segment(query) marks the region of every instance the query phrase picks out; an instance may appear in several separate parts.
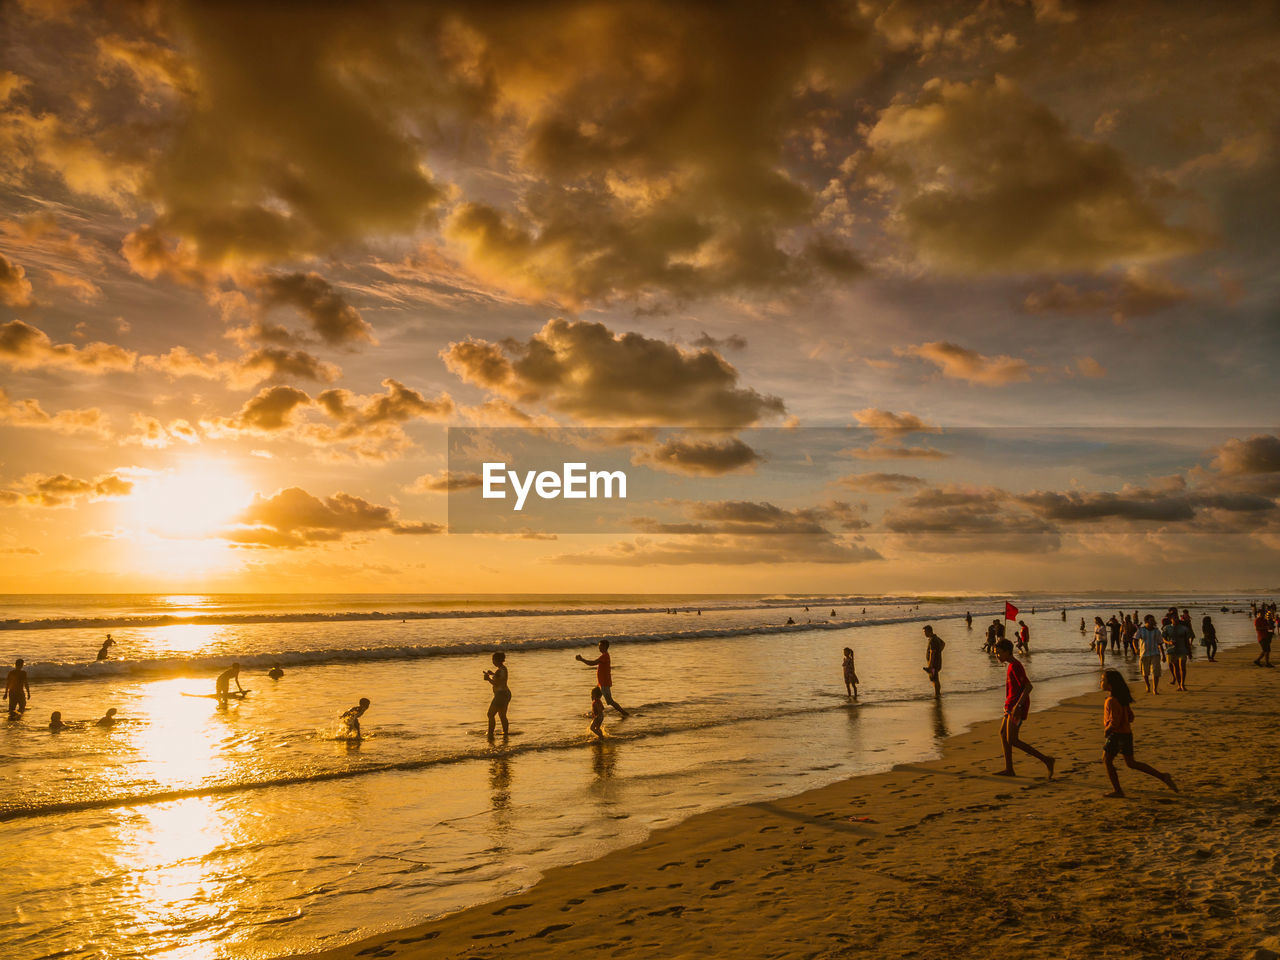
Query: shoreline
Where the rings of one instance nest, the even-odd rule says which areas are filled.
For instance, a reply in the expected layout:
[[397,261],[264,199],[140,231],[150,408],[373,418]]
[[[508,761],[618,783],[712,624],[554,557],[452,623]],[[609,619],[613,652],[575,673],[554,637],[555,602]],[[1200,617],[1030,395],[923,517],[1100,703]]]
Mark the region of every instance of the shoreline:
[[1059,759],[1054,782],[1033,758],[1016,755],[1017,778],[990,775],[1001,766],[998,721],[985,720],[943,741],[938,759],[855,777],[777,801],[739,805],[702,813],[602,857],[551,869],[528,890],[414,926],[296,957],[343,960],[360,957],[437,958],[553,957],[594,948],[619,958],[708,953],[766,957],[820,957],[859,954],[929,957],[985,957],[1015,951],[1025,957],[1242,957],[1280,951],[1280,891],[1273,878],[1280,869],[1278,760],[1266,750],[1274,740],[1276,671],[1251,667],[1252,644],[1221,651],[1216,664],[1193,660],[1188,693],[1134,694],[1136,757],[1171,773],[1183,792],[1175,795],[1154,779],[1119,766],[1125,799],[1103,799],[1109,787],[1101,762],[1101,691],[1077,696],[1033,714],[1024,731],[1028,741]]

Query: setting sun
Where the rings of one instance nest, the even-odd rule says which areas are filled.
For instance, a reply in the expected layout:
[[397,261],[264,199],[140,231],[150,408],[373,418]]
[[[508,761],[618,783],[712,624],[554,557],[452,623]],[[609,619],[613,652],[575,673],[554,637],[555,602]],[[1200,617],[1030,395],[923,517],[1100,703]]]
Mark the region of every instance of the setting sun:
[[168,539],[202,539],[212,536],[233,522],[236,516],[249,505],[253,492],[246,478],[225,462],[205,459],[186,461],[174,469],[144,477],[135,483],[133,494],[122,503],[122,522],[129,531],[136,534],[149,534]]

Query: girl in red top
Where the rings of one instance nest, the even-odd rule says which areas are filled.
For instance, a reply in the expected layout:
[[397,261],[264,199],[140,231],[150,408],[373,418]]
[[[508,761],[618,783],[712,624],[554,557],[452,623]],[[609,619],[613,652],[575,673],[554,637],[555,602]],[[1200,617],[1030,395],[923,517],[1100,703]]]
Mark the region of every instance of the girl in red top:
[[1171,776],[1135,759],[1131,725],[1135,717],[1131,705],[1134,699],[1122,675],[1116,670],[1106,670],[1101,681],[1101,688],[1109,693],[1105,702],[1103,720],[1105,733],[1103,762],[1114,791],[1104,796],[1116,798],[1124,797],[1113,760],[1118,753],[1124,755],[1126,766],[1157,778],[1175,792],[1179,792]]
[[1041,761],[1046,766],[1048,779],[1052,779],[1056,760],[1020,740],[1019,730],[1029,713],[1030,693],[1032,685],[1021,662],[1013,657],[1013,643],[1005,638],[996,643],[996,654],[999,661],[1007,665],[1006,678],[1006,697],[1003,721],[1000,728],[1006,768],[997,775],[1014,776],[1012,752],[1015,747]]

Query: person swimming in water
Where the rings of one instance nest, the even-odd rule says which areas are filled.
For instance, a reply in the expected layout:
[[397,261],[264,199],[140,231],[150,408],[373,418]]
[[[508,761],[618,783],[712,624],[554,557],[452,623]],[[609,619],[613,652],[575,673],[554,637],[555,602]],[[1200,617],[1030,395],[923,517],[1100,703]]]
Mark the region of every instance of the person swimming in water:
[[107,729],[111,728],[116,723],[115,716],[118,712],[116,708],[109,708],[103,717],[97,720],[94,725],[98,728]]
[[68,728],[66,724],[62,720],[62,716],[60,711],[54,711],[51,715],[49,727],[50,732],[56,733]]
[[276,662],[268,673],[269,678],[277,682],[284,674],[284,672],[278,662]]
[[371,701],[367,698],[361,698],[357,705],[343,712],[339,718],[345,723],[348,739],[360,740],[362,736],[359,719],[369,708]]

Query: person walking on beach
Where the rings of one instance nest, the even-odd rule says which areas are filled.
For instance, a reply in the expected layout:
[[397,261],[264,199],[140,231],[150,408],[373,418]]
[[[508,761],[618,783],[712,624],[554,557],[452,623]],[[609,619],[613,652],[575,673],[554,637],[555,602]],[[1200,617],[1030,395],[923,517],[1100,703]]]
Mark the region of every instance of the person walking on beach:
[[505,665],[505,652],[498,651],[491,655],[495,670],[483,670],[484,679],[491,684],[493,695],[487,714],[488,720],[488,738],[492,741],[495,735],[495,718],[500,720],[504,738],[508,736],[509,732],[507,711],[511,700],[511,693],[508,686],[508,671]]
[[1136,641],[1139,648],[1142,677],[1148,693],[1158,696],[1158,690],[1161,671],[1161,632],[1157,629],[1154,615],[1147,614],[1142,625],[1136,632]]
[[575,659],[589,666],[595,666],[597,671],[597,685],[601,690],[604,701],[615,709],[624,720],[630,714],[613,699],[611,692],[611,657],[608,651],[611,643],[606,639],[601,639],[598,645],[600,656],[595,659],[587,659],[577,654]]
[[1253,665],[1271,667],[1270,655],[1272,640],[1274,632],[1265,610],[1255,616],[1254,623],[1257,639],[1260,649],[1260,655],[1253,661]]
[[1029,654],[1029,628],[1023,620],[1018,620],[1019,629],[1016,635],[1017,639],[1016,646],[1019,651],[1025,654]]
[[857,686],[859,680],[856,674],[854,659],[854,654],[852,648],[846,647],[843,651],[844,657],[842,665],[844,681],[846,685],[847,695],[857,699]]
[[1137,623],[1135,619],[1126,614],[1122,626],[1122,647],[1126,657],[1132,652],[1136,652],[1136,639]]
[[600,686],[592,687],[591,696],[591,721],[589,729],[598,739],[604,740],[602,728],[604,713],[602,701],[603,692]]
[[1183,692],[1187,690],[1186,684],[1187,666],[1192,644],[1190,627],[1179,619],[1176,609],[1170,608],[1169,623],[1162,628],[1162,635],[1166,648],[1167,659],[1176,689]]
[[371,701],[367,698],[361,698],[357,705],[343,712],[340,717],[344,724],[347,739],[360,740],[362,736],[359,720],[370,707]]
[[967,629],[972,629],[973,618],[971,612],[966,611],[965,620]]
[[1012,752],[1015,747],[1040,761],[1046,765],[1048,779],[1052,779],[1056,759],[1042,753],[1020,739],[1020,728],[1029,715],[1030,695],[1033,686],[1026,674],[1025,667],[1013,656],[1013,644],[1006,639],[997,642],[996,652],[999,661],[1006,664],[1006,696],[1003,721],[1001,727],[1001,737],[1006,767],[996,775],[1015,776]]
[[935,691],[935,697],[940,697],[941,693],[940,682],[940,674],[942,667],[942,654],[945,643],[940,637],[935,634],[931,625],[925,625],[923,631],[927,641],[926,652],[926,664],[924,668],[932,683]]
[[1217,647],[1216,627],[1213,622],[1211,616],[1206,614],[1202,619],[1201,644],[1205,649],[1207,658],[1209,662],[1215,662]]
[[1100,664],[1105,664],[1105,658],[1107,643],[1107,629],[1105,624],[1100,616],[1095,616],[1095,627],[1091,647],[1097,654]]
[[21,714],[25,712],[30,695],[30,689],[27,673],[24,668],[24,659],[16,659],[14,668],[7,674],[5,686],[5,695],[9,705],[9,719],[18,719]]
[[1114,761],[1117,754],[1123,754],[1126,767],[1149,775],[1158,779],[1175,792],[1179,791],[1171,776],[1145,763],[1135,761],[1132,728],[1134,713],[1131,706],[1134,699],[1122,675],[1116,670],[1106,670],[1100,685],[1108,694],[1104,704],[1103,721],[1105,735],[1103,761],[1113,791],[1104,796],[1111,798],[1121,798],[1125,795],[1120,785]]
[[1066,622],[1067,616],[1067,612],[1066,607],[1062,609],[1061,617],[1063,622]]
[[231,695],[229,689],[231,681],[235,681],[238,693],[243,697],[244,691],[239,681],[240,663],[234,662],[230,667],[218,676],[216,683],[216,694],[221,704],[225,706]]
[[994,653],[997,638],[996,631],[996,625],[994,621],[990,624],[988,624],[982,649],[986,652],[990,653]]

